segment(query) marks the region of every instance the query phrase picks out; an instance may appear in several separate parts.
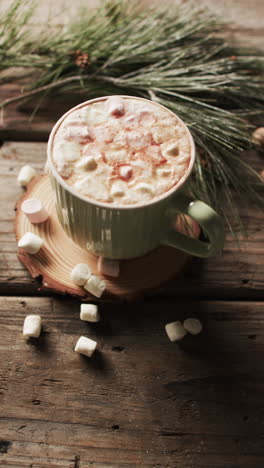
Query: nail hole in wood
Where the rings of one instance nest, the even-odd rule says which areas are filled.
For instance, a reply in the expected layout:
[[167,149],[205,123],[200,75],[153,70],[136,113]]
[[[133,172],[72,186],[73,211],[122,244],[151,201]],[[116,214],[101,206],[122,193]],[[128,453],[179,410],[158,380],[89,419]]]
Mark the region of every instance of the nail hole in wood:
[[125,348],[121,346],[113,346],[112,349],[112,351],[118,352],[122,352]]
[[242,284],[248,284],[249,282],[249,280],[247,279],[242,279],[241,283],[242,281]]
[[41,401],[37,399],[33,399],[35,400],[32,400],[32,404],[35,405],[40,405]]
[[0,453],[7,453],[9,450],[12,444],[10,441],[6,440],[0,440]]
[[119,425],[112,425],[112,430],[119,430]]

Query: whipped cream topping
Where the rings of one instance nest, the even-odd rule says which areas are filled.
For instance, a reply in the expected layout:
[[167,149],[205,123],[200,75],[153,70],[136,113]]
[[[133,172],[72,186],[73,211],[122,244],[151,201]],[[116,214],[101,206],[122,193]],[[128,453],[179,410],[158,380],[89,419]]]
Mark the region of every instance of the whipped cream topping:
[[191,147],[190,138],[184,126],[177,117],[165,109],[154,103],[134,98],[122,98],[118,96],[114,96],[107,99],[89,104],[73,111],[65,118],[55,133],[52,156],[54,164],[58,172],[65,180],[72,187],[83,196],[98,201],[115,205],[141,204],[159,196],[176,185],[186,172],[190,163]]

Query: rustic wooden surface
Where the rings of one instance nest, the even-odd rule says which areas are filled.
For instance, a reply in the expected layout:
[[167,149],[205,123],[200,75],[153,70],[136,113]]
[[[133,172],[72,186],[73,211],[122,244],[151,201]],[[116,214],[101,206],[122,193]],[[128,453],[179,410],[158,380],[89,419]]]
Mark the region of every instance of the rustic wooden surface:
[[[264,280],[264,266],[263,262],[264,244],[264,235],[262,225],[263,214],[255,208],[244,206],[243,211],[243,219],[249,234],[248,238],[242,239],[240,249],[229,234],[227,237],[224,251],[222,255],[207,261],[195,259],[181,280],[167,284],[158,292],[166,296],[185,295],[189,293],[201,298],[263,298]],[[0,293],[5,294],[46,294],[39,291],[39,282],[30,278],[27,272],[17,259],[15,236],[13,228],[16,202],[22,193],[22,189],[16,183],[17,172],[24,164],[29,163],[39,172],[43,172],[46,156],[46,143],[14,142],[5,142],[0,149],[1,166],[0,179],[0,186],[5,188],[2,192],[0,202],[0,213],[2,257],[0,264]],[[251,153],[250,157],[256,169],[261,170],[264,160],[263,156]]]
[[[228,234],[223,256],[205,261],[195,259],[180,280],[168,282],[160,291],[134,303],[100,303],[101,321],[95,325],[79,321],[79,301],[67,297],[52,297],[40,289],[41,278],[33,281],[17,259],[15,237],[13,229],[15,204],[22,192],[15,182],[19,167],[29,162],[41,173],[45,162],[46,140],[53,122],[68,108],[76,102],[76,97],[66,103],[61,100],[54,109],[53,101],[46,102],[37,116],[30,124],[28,118],[33,105],[28,103],[6,110],[0,128],[0,184],[1,188],[0,207],[0,357],[0,466],[8,468],[127,468],[264,468],[264,366],[262,354],[264,350],[264,249],[263,214],[254,207],[242,207],[243,217],[249,236],[241,241],[241,249]],[[233,0],[220,2],[203,0],[233,20],[230,34],[251,44],[261,45],[263,40],[263,1]],[[198,337],[186,337],[180,346],[170,343],[164,331],[164,324],[189,316],[200,317],[204,325],[204,332]],[[27,342],[20,333],[26,314],[38,312],[43,318],[43,331],[39,341]],[[98,340],[98,352],[89,360],[73,352],[73,346],[81,334]],[[0,87],[0,100],[16,93],[19,87],[12,82]],[[252,153],[246,156],[257,170],[263,170],[264,156]],[[40,4],[41,16],[46,9]],[[62,5],[61,1],[46,4]]]

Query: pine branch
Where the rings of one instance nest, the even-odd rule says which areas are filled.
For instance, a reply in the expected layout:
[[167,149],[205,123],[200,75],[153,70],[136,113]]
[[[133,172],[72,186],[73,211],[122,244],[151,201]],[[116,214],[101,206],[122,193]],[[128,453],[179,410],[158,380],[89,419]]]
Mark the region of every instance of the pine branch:
[[188,124],[196,142],[197,158],[190,189],[194,195],[212,204],[225,218],[232,232],[242,229],[237,198],[264,205],[263,181],[243,158],[242,151],[254,147],[250,134],[252,130],[251,122],[255,115],[263,115],[264,93],[264,53],[258,50],[231,46],[218,34],[225,28],[214,16],[189,2],[168,8],[139,10],[135,3],[124,0],[106,1],[95,11],[84,9],[67,25],[53,29],[47,27],[37,35],[28,25],[33,13],[33,7],[22,0],[15,0],[0,22],[0,69],[5,71],[5,81],[11,67],[22,67],[32,73],[33,85],[23,93],[0,103],[0,108],[21,100],[56,92],[65,93],[81,91],[84,99],[110,94],[126,94],[144,97],[156,101],[175,112]]

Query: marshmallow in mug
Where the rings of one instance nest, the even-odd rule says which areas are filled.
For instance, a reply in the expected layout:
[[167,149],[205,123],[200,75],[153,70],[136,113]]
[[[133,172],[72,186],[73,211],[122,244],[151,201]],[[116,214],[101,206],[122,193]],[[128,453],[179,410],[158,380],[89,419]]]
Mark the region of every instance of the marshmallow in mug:
[[39,199],[35,199],[31,198],[26,200],[22,203],[21,208],[23,212],[27,217],[32,224],[38,224],[44,222],[48,219],[49,216],[47,212],[43,206],[41,201]]
[[[54,137],[52,156],[57,171],[66,181],[72,187],[83,196],[105,203],[123,205],[139,204],[147,202],[169,190],[183,177],[187,170],[191,159],[191,148],[190,137],[187,130],[183,124],[174,114],[150,101],[143,102],[136,98],[113,96],[107,99],[89,104],[69,113],[58,128]],[[89,135],[85,141],[80,139],[77,130],[81,126],[88,131]],[[99,115],[100,119],[96,120],[94,114]],[[68,129],[72,129],[70,140]]]
[[123,180],[128,180],[132,177],[133,171],[132,166],[128,165],[123,165],[125,166],[121,166],[119,170],[120,176]]
[[114,116],[118,117],[122,116],[125,112],[125,103],[123,99],[117,96],[112,96],[106,101],[108,114],[110,116]]

